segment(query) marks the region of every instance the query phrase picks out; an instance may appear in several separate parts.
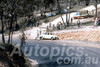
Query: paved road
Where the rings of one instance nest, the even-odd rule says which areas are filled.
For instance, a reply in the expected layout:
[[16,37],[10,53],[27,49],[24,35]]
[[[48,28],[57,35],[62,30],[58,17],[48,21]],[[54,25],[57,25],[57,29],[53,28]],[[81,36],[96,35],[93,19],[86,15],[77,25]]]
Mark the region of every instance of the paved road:
[[[99,53],[100,49],[98,48],[88,47],[84,46],[82,47],[78,46],[74,46],[78,44],[82,45],[83,43],[84,42],[73,41],[41,41],[27,40],[25,45],[23,46],[23,50],[25,54],[26,52],[26,56],[30,59],[36,60],[38,62],[39,66],[40,67],[100,67],[99,64],[100,66],[100,51]],[[96,44],[94,43],[93,43],[94,45]],[[86,44],[84,43],[86,45],[88,42]]]

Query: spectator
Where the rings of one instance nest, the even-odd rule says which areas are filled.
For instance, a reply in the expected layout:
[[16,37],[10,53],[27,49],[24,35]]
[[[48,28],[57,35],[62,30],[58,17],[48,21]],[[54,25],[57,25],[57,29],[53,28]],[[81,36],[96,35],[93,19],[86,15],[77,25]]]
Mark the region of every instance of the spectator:
[[59,30],[59,25],[57,25],[57,29]]
[[39,36],[39,31],[37,29],[37,39]]
[[62,22],[59,26],[60,30],[62,30]]
[[37,21],[37,26],[36,24],[37,28],[39,25],[39,21]]
[[73,27],[72,22],[73,24],[73,19],[71,17],[71,24]]
[[51,28],[51,22],[49,25],[49,28]]
[[78,18],[77,25],[79,29],[80,26],[80,20]]
[[97,23],[98,18],[96,18],[98,17],[94,18],[94,24],[96,27]]
[[49,31],[49,27],[47,25],[46,31],[48,32]]
[[53,31],[55,29],[55,25],[53,23]]

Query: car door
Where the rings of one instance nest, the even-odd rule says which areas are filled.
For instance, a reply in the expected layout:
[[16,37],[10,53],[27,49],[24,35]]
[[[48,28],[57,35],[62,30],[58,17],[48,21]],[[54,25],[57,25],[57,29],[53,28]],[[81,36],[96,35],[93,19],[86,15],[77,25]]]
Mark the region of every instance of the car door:
[[47,39],[51,39],[51,37],[50,33],[47,33]]
[[49,39],[49,37],[48,33],[45,33],[43,36],[44,39]]
[[46,32],[43,36],[44,39],[47,39],[47,34]]
[[44,35],[45,39],[51,39],[52,34],[51,36],[50,33],[46,33],[45,37]]
[[52,33],[49,33],[48,37],[50,40],[53,36]]

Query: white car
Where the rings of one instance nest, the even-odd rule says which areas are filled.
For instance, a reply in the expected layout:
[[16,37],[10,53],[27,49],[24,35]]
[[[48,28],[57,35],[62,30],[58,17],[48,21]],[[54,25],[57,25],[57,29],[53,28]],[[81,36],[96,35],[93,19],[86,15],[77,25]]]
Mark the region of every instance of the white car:
[[56,40],[59,38],[57,36],[52,34],[53,33],[45,33],[41,35],[38,37],[42,40],[45,39]]

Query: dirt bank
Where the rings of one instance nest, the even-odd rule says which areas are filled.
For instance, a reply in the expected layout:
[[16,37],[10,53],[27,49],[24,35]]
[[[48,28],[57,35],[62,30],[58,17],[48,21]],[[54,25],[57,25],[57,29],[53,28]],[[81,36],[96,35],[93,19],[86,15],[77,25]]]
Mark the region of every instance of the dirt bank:
[[31,67],[30,61],[24,56],[25,55],[20,56],[16,54],[15,54],[12,56],[10,56],[10,55],[12,51],[11,51],[13,48],[11,45],[5,44],[0,43],[0,67]]
[[100,41],[100,30],[91,30],[87,31],[78,31],[74,32],[76,31],[72,32],[65,32],[59,33],[55,33],[59,38],[61,40],[82,40],[86,41],[84,40],[89,41]]

